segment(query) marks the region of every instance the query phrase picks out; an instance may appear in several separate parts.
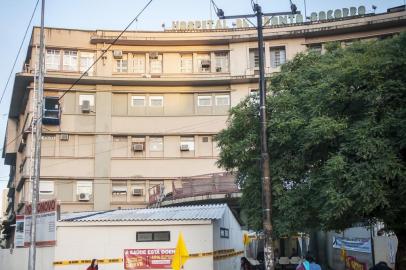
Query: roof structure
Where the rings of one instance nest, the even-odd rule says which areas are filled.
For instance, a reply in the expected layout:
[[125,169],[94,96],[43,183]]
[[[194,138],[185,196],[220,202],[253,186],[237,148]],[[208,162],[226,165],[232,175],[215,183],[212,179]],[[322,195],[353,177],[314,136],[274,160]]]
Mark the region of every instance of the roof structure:
[[184,206],[160,208],[130,209],[124,209],[96,212],[91,212],[71,213],[62,215],[62,218],[58,221],[65,222],[95,222],[118,221],[158,221],[191,220],[217,220],[222,218],[225,211],[228,207],[226,204],[214,204],[210,205],[202,205]]

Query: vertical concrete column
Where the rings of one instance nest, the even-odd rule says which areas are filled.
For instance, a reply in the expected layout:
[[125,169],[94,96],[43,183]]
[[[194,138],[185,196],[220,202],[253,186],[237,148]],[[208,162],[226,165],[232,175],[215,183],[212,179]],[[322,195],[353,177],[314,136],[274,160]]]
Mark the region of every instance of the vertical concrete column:
[[193,73],[198,73],[199,71],[197,57],[198,54],[197,53],[193,53],[193,61],[192,59],[193,63],[192,61],[193,65]]
[[[111,133],[111,109],[112,95],[111,93],[112,85],[96,85],[96,121],[95,150],[94,173],[95,177],[94,184],[94,210],[105,210],[110,209],[111,196],[110,187],[111,149],[112,145],[110,131]],[[101,133],[107,133],[105,134],[99,134]]]
[[146,53],[145,58],[145,72],[146,74],[150,74],[150,64],[149,57],[149,53]]
[[215,54],[216,53],[212,52],[210,54],[210,58],[211,66],[210,64],[211,69],[211,73],[216,73],[216,67]]

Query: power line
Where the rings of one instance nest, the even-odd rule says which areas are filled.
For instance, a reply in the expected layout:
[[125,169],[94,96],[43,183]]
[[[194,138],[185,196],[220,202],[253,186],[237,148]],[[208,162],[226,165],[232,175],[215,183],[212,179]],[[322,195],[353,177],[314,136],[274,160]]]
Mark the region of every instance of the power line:
[[9,75],[5,86],[1,95],[0,101],[0,105],[3,99],[9,83],[13,73],[14,69],[19,57],[21,51],[26,37],[31,24],[37,8],[39,3],[39,0],[37,0],[36,4],[33,11],[30,19],[28,24],[23,38],[20,45],[18,52],[16,56]]
[[63,93],[59,98],[60,101],[68,91],[69,92],[91,69],[107,52],[120,38],[136,20],[137,22],[139,17],[151,3],[154,0],[149,0],[149,1],[141,10],[136,16],[127,26],[115,39],[106,49],[102,50],[102,54],[89,66],[73,84],[66,90]]

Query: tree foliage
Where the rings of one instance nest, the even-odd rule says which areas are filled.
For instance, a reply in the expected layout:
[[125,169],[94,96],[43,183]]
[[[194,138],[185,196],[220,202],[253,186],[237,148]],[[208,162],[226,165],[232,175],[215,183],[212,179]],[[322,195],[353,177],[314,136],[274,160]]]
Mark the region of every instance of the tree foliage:
[[[271,77],[267,96],[268,138],[272,183],[274,233],[280,235],[315,229],[338,230],[350,227],[359,222],[384,221],[387,227],[399,234],[406,234],[406,33],[390,39],[370,42],[358,42],[347,48],[332,46],[323,56],[312,53],[300,54],[282,67],[281,72]],[[242,207],[246,214],[248,226],[255,229],[261,229],[261,190],[259,162],[260,154],[258,99],[249,97],[231,110],[228,125],[216,138],[221,149],[219,165],[237,174],[237,179],[243,189]]]

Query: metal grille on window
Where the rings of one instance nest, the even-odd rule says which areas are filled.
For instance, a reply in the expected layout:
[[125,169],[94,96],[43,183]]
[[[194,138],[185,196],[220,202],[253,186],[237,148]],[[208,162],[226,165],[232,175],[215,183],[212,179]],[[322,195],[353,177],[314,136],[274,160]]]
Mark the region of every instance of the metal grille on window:
[[91,65],[93,64],[94,60],[94,53],[90,52],[80,52],[80,72],[84,72],[89,68],[90,68],[88,72],[87,70],[88,75],[93,75],[94,69],[94,65],[92,68]]
[[141,54],[134,54],[133,57],[133,72],[136,73],[141,73],[139,74],[145,73],[145,55]]
[[128,64],[127,55],[123,55],[122,58],[123,59],[116,59],[116,72],[124,73],[128,72]]
[[259,56],[258,49],[256,48],[251,48],[253,49],[249,49],[249,56],[250,64],[250,68],[255,68],[259,67]]
[[229,70],[229,56],[228,52],[217,52],[219,53],[215,53],[216,67],[216,72],[228,72]]
[[70,71],[77,71],[78,67],[78,60],[77,51],[64,51],[63,60],[63,70]]
[[270,49],[271,57],[271,67],[274,68],[275,68],[285,63],[286,61],[286,54],[285,47],[278,47],[276,48],[272,48]]
[[58,50],[48,49],[46,52],[45,63],[47,71],[48,70],[60,70],[60,51]]

